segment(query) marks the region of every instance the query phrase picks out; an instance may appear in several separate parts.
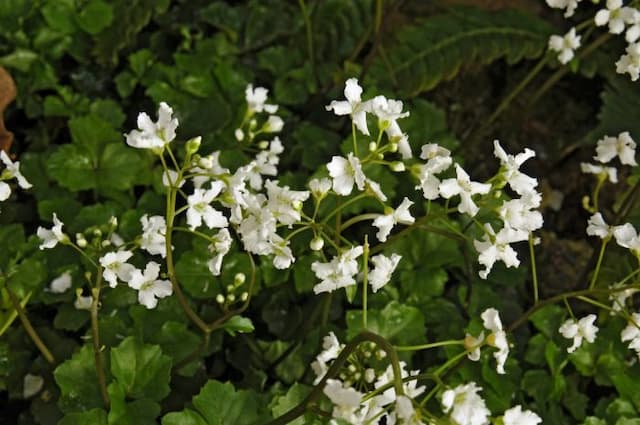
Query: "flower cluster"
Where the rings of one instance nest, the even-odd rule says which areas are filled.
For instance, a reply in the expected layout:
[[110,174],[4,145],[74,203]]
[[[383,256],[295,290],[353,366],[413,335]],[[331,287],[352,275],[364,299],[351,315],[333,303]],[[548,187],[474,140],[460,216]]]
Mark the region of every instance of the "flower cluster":
[[[599,10],[594,17],[594,24],[599,27],[607,27],[609,33],[615,35],[623,34],[627,44],[625,53],[621,56],[615,64],[617,73],[622,74],[628,73],[632,81],[636,81],[640,76],[640,32],[640,10],[631,6],[625,6],[622,0],[607,0],[605,7]],[[549,40],[549,49],[558,52],[558,60],[563,64],[568,63],[574,56],[575,50],[580,47],[581,37],[576,34],[576,29],[572,28],[565,36],[552,35]],[[580,0],[546,0],[547,5],[553,8],[565,9],[565,17],[571,17],[574,13]]]
[[11,194],[11,188],[9,184],[5,182],[5,180],[16,179],[18,186],[24,189],[30,189],[32,186],[20,172],[20,162],[18,161],[13,162],[4,150],[0,150],[0,161],[4,164],[5,168],[0,175],[0,202],[7,200]]

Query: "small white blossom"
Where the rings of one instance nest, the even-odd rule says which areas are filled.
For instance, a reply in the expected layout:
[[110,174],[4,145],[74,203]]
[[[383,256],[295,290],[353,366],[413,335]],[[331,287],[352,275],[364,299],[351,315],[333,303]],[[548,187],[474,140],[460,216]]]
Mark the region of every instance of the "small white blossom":
[[219,180],[222,176],[226,176],[230,173],[229,169],[222,167],[219,161],[220,151],[215,151],[208,155],[200,158],[195,167],[191,170],[194,175],[192,179],[195,188],[201,188],[206,183],[212,180]]
[[592,164],[586,163],[581,163],[581,172],[586,173],[594,174],[598,176],[603,178],[607,178],[611,183],[618,183],[617,174],[617,169],[613,167],[609,167]]
[[504,425],[537,425],[542,423],[542,419],[535,413],[531,411],[527,410],[523,411],[520,405],[514,407],[505,411],[503,418]]
[[146,265],[144,272],[136,268],[131,274],[128,284],[131,288],[138,290],[138,301],[148,309],[152,309],[156,307],[159,298],[163,298],[172,295],[172,288],[170,280],[162,280],[158,279],[160,269],[160,265],[152,261]]
[[620,74],[628,73],[630,76],[632,81],[636,81],[640,76],[640,43],[636,43],[630,44],[626,47],[626,54],[622,55],[616,63],[616,72]]
[[271,241],[272,247],[272,251],[274,255],[273,264],[276,269],[283,270],[289,268],[295,260],[292,251],[289,246],[289,240],[286,240],[277,235],[272,235]]
[[10,185],[2,181],[0,181],[0,202],[7,200],[10,196],[11,194],[11,190]]
[[212,242],[208,248],[211,253],[215,254],[214,257],[207,262],[209,270],[214,276],[220,275],[223,259],[230,249],[232,242],[231,236],[227,228],[222,228],[216,235],[212,237]]
[[410,225],[414,223],[415,221],[414,217],[410,214],[409,207],[414,203],[405,197],[400,205],[394,210],[387,214],[378,216],[373,222],[373,226],[378,227],[379,231],[375,234],[379,241],[384,242],[386,241],[389,234],[394,225],[399,223],[401,224]]
[[290,226],[295,223],[300,221],[301,217],[301,213],[302,203],[307,200],[310,194],[308,191],[298,191],[290,190],[288,186],[278,186],[278,181],[272,181],[268,180],[265,185],[267,190],[268,201],[267,206],[275,218],[281,223]]
[[316,294],[323,292],[331,292],[337,289],[357,284],[354,276],[358,273],[358,263],[356,260],[363,252],[363,246],[356,246],[344,252],[340,255],[333,258],[330,262],[326,263],[316,262],[312,263],[311,267],[316,276],[321,282],[315,285],[313,289]]
[[507,154],[500,145],[499,140],[494,140],[494,154],[502,163],[501,174],[505,180],[515,192],[522,196],[534,191],[538,183],[536,179],[522,173],[519,169],[522,164],[529,159],[535,157],[535,153],[532,149],[525,148],[524,152],[514,155]]
[[376,292],[390,281],[392,273],[393,273],[402,257],[400,255],[393,253],[390,257],[380,254],[372,257],[371,261],[375,267],[368,275],[369,283],[371,286],[374,293]]
[[186,180],[182,179],[178,180],[179,175],[177,171],[173,170],[165,170],[162,174],[162,182],[163,186],[168,187],[181,188],[184,184]]
[[366,114],[370,109],[370,102],[362,102],[361,95],[363,90],[358,83],[357,78],[349,78],[345,84],[344,95],[346,99],[345,101],[332,101],[326,108],[327,112],[332,110],[337,115],[350,115],[354,124],[359,131],[365,135],[370,135],[369,131],[367,127]]
[[28,182],[26,178],[21,174],[20,169],[20,162],[18,161],[13,162],[9,157],[4,150],[0,150],[0,159],[6,167],[3,171],[1,175],[2,179],[16,178],[19,186],[24,189],[28,189],[32,187],[32,184]]
[[578,3],[582,0],[546,0],[547,5],[552,8],[562,9],[566,9],[564,16],[566,18],[570,17],[574,14],[576,7],[577,9]]
[[626,7],[623,7],[623,0],[607,0],[606,5],[606,9],[602,9],[597,12],[594,19],[597,26],[603,26],[608,24],[609,32],[612,34],[621,34],[625,28],[625,21],[630,18],[630,9]]
[[333,190],[338,194],[344,196],[349,195],[352,191],[354,183],[355,183],[359,191],[365,190],[365,185],[366,177],[363,172],[359,158],[355,156],[350,152],[346,159],[339,156],[334,156],[331,161],[331,162],[326,165],[330,175],[333,179]]
[[281,117],[274,115],[270,115],[267,120],[263,125],[261,131],[268,133],[276,133],[280,132],[283,128],[284,122]]
[[624,285],[619,284],[610,286],[610,289],[617,289],[609,294],[609,299],[612,303],[612,310],[611,314],[622,311],[625,308],[627,301],[631,296],[639,291],[638,289],[630,287],[623,289],[618,289]]
[[606,223],[603,218],[600,212],[593,214],[589,219],[586,233],[591,236],[597,236],[603,239],[610,238],[613,233],[613,228]]
[[224,186],[223,181],[212,181],[210,189],[206,190],[202,189],[194,189],[194,193],[187,198],[187,202],[189,206],[187,210],[187,223],[191,230],[198,228],[203,220],[208,228],[220,228],[228,226],[227,218],[219,211],[213,208],[210,204],[217,197]]
[[55,213],[53,213],[53,221],[54,225],[51,230],[46,229],[42,227],[38,227],[37,231],[37,235],[42,241],[39,247],[41,250],[45,249],[49,249],[54,247],[59,243],[66,243],[69,239],[67,235],[62,232],[62,228],[64,224],[60,221]]
[[314,178],[309,181],[309,187],[313,196],[317,199],[323,199],[327,194],[331,188],[332,184],[331,180],[327,178],[323,178],[319,179]]
[[105,253],[99,260],[100,264],[103,268],[103,277],[109,284],[111,288],[116,287],[119,278],[122,282],[126,282],[131,278],[131,273],[135,270],[134,266],[125,262],[134,254],[128,250],[119,250],[121,251]]
[[640,313],[633,313],[626,327],[622,330],[621,335],[621,342],[629,342],[628,347],[636,352],[640,358]]
[[178,122],[177,118],[172,118],[173,111],[171,107],[165,103],[161,101],[158,111],[158,120],[155,124],[148,115],[143,112],[138,115],[137,123],[138,128],[125,135],[127,144],[135,148],[161,150],[176,137],[175,131],[178,126]]
[[543,218],[541,212],[532,209],[540,207],[542,197],[538,192],[532,191],[525,194],[519,199],[504,201],[499,210],[500,217],[503,219],[505,226],[517,230],[521,230],[528,233],[537,230],[543,226]]
[[52,293],[58,293],[58,294],[66,292],[72,285],[72,277],[69,271],[64,272],[64,273],[52,280],[50,284],[49,289]]
[[91,295],[87,296],[82,296],[82,291],[79,287],[76,291],[76,298],[74,302],[74,308],[78,309],[79,310],[90,310],[92,306],[93,302],[93,298]]
[[635,154],[636,144],[634,140],[631,137],[629,132],[621,132],[616,139],[616,137],[605,136],[605,137],[597,142],[596,153],[595,159],[600,162],[607,163],[617,156],[622,164],[636,166]]
[[415,188],[421,188],[425,199],[434,200],[438,198],[439,192],[440,181],[435,175],[444,171],[450,167],[453,161],[450,155],[452,153],[447,149],[442,147],[434,143],[422,145],[420,158],[428,161],[424,164],[418,166],[419,173],[418,177],[421,184]]
[[403,106],[402,101],[388,99],[383,96],[376,96],[371,102],[371,111],[378,119],[379,128],[383,129],[390,140],[398,145],[398,149],[403,159],[408,159],[412,158],[411,148],[408,141],[408,136],[404,134],[397,123],[397,120],[409,116],[409,112],[402,112]]
[[568,339],[573,339],[573,345],[567,348],[568,353],[572,353],[581,346],[583,339],[590,343],[594,342],[598,331],[598,327],[594,325],[596,318],[596,314],[591,314],[577,321],[573,318],[566,321],[560,326],[559,331],[562,335],[564,337]]
[[443,197],[448,199],[456,195],[460,195],[461,201],[457,208],[460,213],[466,213],[472,217],[476,215],[479,209],[472,199],[473,194],[486,194],[491,190],[491,185],[471,181],[469,175],[457,164],[455,164],[456,172],[457,177],[444,180],[439,187],[440,192]]
[[140,241],[140,247],[152,255],[160,255],[164,258],[166,255],[166,241],[165,237],[166,233],[166,223],[164,217],[160,216],[149,216],[146,214],[141,217],[140,221],[142,225],[142,233]]
[[441,400],[444,412],[449,414],[450,417],[456,425],[485,425],[489,424],[489,417],[491,413],[486,406],[484,399],[477,393],[483,389],[475,384],[475,382],[471,382],[445,391],[443,392]]
[[503,228],[496,234],[490,224],[486,222],[485,227],[485,233],[483,241],[474,240],[474,247],[479,253],[478,262],[485,266],[485,270],[480,271],[479,274],[482,279],[486,279],[496,261],[500,260],[508,267],[517,267],[520,263],[517,257],[517,252],[509,245],[512,243],[528,240],[528,233],[522,230],[518,230],[507,227]]
[[250,113],[258,112],[259,113],[264,111],[271,114],[276,113],[279,106],[265,103],[267,99],[268,89],[261,87],[257,87],[254,89],[252,84],[248,84],[245,90],[245,99],[247,103]]
[[323,390],[324,394],[329,398],[334,405],[332,414],[333,418],[345,420],[350,423],[361,423],[360,421],[356,422],[357,419],[356,412],[360,407],[361,402],[364,395],[353,388],[349,387],[345,387],[341,381],[334,379],[328,379]]
[[613,229],[613,234],[618,245],[622,247],[627,248],[636,255],[640,255],[640,237],[634,227],[631,223],[626,223],[623,225],[615,226]]
[[498,351],[494,352],[494,358],[496,359],[497,363],[496,369],[499,374],[505,374],[504,365],[509,353],[509,345],[506,337],[506,333],[503,329],[499,314],[497,310],[493,308],[487,308],[481,315],[483,322],[483,326],[491,332],[486,339],[488,345],[495,347]]
[[312,370],[317,375],[313,385],[317,385],[327,372],[329,366],[326,364],[330,361],[336,359],[345,345],[340,343],[335,334],[331,331],[328,335],[323,338],[323,350],[316,356],[316,360],[311,363]]
[[563,36],[555,35],[550,36],[548,44],[549,49],[558,52],[558,59],[560,63],[565,64],[571,61],[575,54],[575,50],[581,46],[580,40],[582,36],[576,35],[576,29],[571,27],[570,31]]

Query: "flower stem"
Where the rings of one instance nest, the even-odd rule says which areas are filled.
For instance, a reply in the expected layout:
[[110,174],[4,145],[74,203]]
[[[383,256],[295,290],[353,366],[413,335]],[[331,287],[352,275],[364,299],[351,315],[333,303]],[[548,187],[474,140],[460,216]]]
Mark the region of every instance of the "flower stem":
[[595,286],[598,277],[602,262],[604,254],[609,238],[604,238],[602,242],[597,262],[596,267],[591,280],[589,287],[589,289],[593,289]]
[[315,69],[313,38],[313,33],[311,20],[304,0],[298,0],[298,2],[304,22],[306,33],[307,50],[311,72],[315,82],[317,79]]
[[400,352],[403,351],[416,351],[434,348],[446,346],[457,345],[464,345],[464,340],[448,340],[442,341],[437,342],[411,346],[396,346],[395,349]]
[[29,336],[48,363],[55,364],[55,359],[54,357],[46,345],[42,340],[39,335],[33,327],[25,311],[13,291],[6,284],[5,288],[9,296],[12,305],[18,315],[22,325]]
[[529,236],[529,247],[531,263],[532,279],[533,283],[534,299],[534,304],[537,304],[539,300],[538,285],[537,273],[535,256],[533,240],[533,235],[530,231]]
[[99,329],[99,320],[98,313],[102,280],[102,267],[99,267],[97,274],[96,284],[92,291],[92,302],[90,310],[93,352],[94,350],[94,358],[99,386],[104,405],[108,408],[110,404],[109,396],[107,389],[106,380],[102,358],[102,348],[100,344]]
[[368,282],[368,268],[369,250],[368,237],[366,234],[363,247],[363,255],[364,259],[363,270],[363,304],[362,308],[363,314],[363,329],[368,329],[367,316],[367,312],[368,308],[367,304]]

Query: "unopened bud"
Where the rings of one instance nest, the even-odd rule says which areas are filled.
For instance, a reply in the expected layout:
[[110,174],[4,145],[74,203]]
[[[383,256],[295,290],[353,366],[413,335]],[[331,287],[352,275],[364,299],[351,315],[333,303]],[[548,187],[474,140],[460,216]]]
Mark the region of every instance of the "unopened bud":
[[370,142],[368,147],[371,152],[375,151],[377,148],[378,147],[376,142],[372,141],[373,142]]
[[118,219],[116,217],[112,216],[111,216],[109,220],[109,224],[114,230],[118,225]]
[[240,286],[245,283],[246,279],[246,275],[243,273],[237,273],[234,278],[234,284],[236,287]]
[[397,152],[398,148],[398,144],[395,142],[393,142],[389,144],[389,151],[392,152]]
[[324,244],[324,240],[322,237],[318,236],[311,240],[310,245],[309,245],[311,250],[315,251],[319,251],[323,248]]
[[234,135],[237,141],[240,142],[243,140],[244,140],[244,132],[242,131],[243,130],[239,128],[235,130]]
[[249,295],[246,291],[242,293],[240,297],[240,300],[243,302],[247,301]]
[[225,302],[225,298],[222,294],[218,294],[216,297],[216,302],[219,304],[223,304]]
[[227,295],[227,299],[229,303],[233,303],[234,302],[236,298],[234,294],[232,293]]
[[258,145],[259,149],[263,150],[268,148],[269,146],[269,142],[267,141],[262,141],[258,143]]
[[297,211],[301,211],[303,206],[303,204],[301,201],[297,200],[294,200],[292,204],[293,208]]
[[209,169],[213,167],[213,161],[211,157],[209,156],[205,157],[202,157],[198,162],[198,166],[204,169]]
[[103,247],[107,247],[111,245],[111,241],[109,240],[104,240],[101,242],[101,246]]
[[396,162],[392,162],[390,165],[391,170],[395,172],[402,172],[406,170],[405,165],[403,162],[399,161],[394,161]]
[[198,136],[196,137],[191,139],[186,143],[185,147],[187,154],[187,155],[191,155],[195,154],[198,150],[201,144],[201,138],[202,137]]

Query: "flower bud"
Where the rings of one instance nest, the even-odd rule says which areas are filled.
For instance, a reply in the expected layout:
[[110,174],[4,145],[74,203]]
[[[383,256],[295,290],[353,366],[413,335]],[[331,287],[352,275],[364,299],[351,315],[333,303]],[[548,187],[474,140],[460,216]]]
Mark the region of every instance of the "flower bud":
[[258,143],[258,145],[259,149],[263,150],[268,148],[269,146],[269,142],[267,141],[262,141]]
[[318,236],[317,236],[311,240],[310,245],[309,245],[311,250],[315,251],[319,251],[323,248],[324,244],[324,241],[322,237]]
[[234,277],[234,284],[236,287],[240,286],[245,283],[246,279],[246,275],[243,273],[237,273]]
[[236,299],[234,294],[232,293],[227,295],[227,299],[229,303],[233,303],[235,300]]
[[218,294],[216,297],[216,302],[219,304],[223,304],[225,302],[225,298],[222,294]]
[[398,143],[394,142],[391,142],[389,145],[389,151],[392,152],[397,152],[398,150]]
[[195,154],[198,150],[201,144],[201,138],[202,137],[198,136],[196,137],[191,139],[186,143],[185,147],[187,155],[191,155]]
[[235,286],[233,285],[227,285],[226,289],[227,293],[231,293],[234,292],[235,288]]
[[240,297],[240,300],[243,302],[247,301],[249,295],[246,291],[242,293]]
[[271,115],[265,123],[262,128],[262,131],[270,133],[274,133],[279,132],[281,131],[284,125],[284,121],[280,117],[275,115]]
[[390,166],[391,170],[395,172],[402,172],[406,170],[405,165],[403,162],[399,161],[395,161],[390,164]]
[[371,152],[375,151],[377,148],[378,147],[376,142],[372,141],[373,142],[370,142],[368,147]]
[[237,128],[234,133],[234,135],[237,141],[240,142],[244,140],[244,133],[241,128]]

